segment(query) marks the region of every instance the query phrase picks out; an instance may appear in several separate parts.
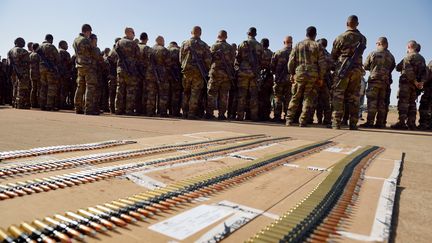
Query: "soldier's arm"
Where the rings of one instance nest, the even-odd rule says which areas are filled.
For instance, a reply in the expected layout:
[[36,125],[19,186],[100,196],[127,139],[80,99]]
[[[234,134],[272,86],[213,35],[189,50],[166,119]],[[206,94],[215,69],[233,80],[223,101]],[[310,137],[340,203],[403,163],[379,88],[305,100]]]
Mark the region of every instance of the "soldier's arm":
[[331,52],[331,56],[334,63],[336,63],[337,62],[340,55],[341,55],[341,50],[340,52],[341,46],[341,42],[340,44],[339,38],[336,38],[333,44],[333,47]]
[[396,71],[401,72],[403,67],[403,65],[405,58],[401,60],[396,66]]
[[371,52],[367,57],[364,64],[364,68],[365,70],[369,70],[370,72],[371,68],[372,54]]
[[276,69],[278,68],[276,68],[278,61],[278,52],[275,52],[272,56],[270,66],[271,71],[274,73],[276,73]]
[[289,58],[289,60],[287,64],[288,67],[288,71],[291,75],[295,75],[295,70],[297,66],[296,59],[297,61],[297,45],[291,52]]
[[395,69],[396,65],[394,56],[391,54],[390,55],[390,60],[391,64],[390,69],[389,68],[390,73]]
[[327,66],[327,62],[326,58],[324,54],[324,50],[319,45],[318,57],[319,75],[319,80],[323,81],[328,68]]
[[415,60],[413,60],[412,56],[407,56],[406,58],[405,56],[403,63],[403,67],[404,73],[409,81],[413,81],[417,79],[417,76],[415,72],[414,73],[415,67]]
[[206,66],[207,70],[209,70],[212,62],[212,57],[211,53],[210,48],[207,44],[205,44],[204,57],[204,62]]

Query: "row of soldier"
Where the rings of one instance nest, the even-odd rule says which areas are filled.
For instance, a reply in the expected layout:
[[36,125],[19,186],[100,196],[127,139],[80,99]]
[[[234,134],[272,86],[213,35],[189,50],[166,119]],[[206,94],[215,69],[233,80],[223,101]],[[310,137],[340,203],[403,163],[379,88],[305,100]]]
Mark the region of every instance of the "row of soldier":
[[119,115],[180,116],[189,119],[213,119],[215,109],[219,120],[230,118],[238,120],[250,119],[256,121],[269,121],[273,106],[273,121],[279,122],[285,120],[286,125],[306,126],[312,122],[315,112],[318,122],[338,130],[344,120],[351,129],[357,129],[361,80],[366,70],[370,72],[366,94],[368,114],[366,123],[360,126],[382,128],[386,126],[392,80],[391,75],[394,68],[401,73],[399,84],[398,103],[399,121],[391,127],[402,129],[416,129],[416,100],[420,90],[424,90],[420,106],[420,128],[426,129],[431,127],[431,80],[424,59],[419,53],[420,45],[414,41],[408,42],[407,55],[397,66],[393,56],[388,49],[388,40],[384,37],[378,38],[377,49],[368,55],[364,64],[362,58],[366,45],[366,39],[358,30],[358,17],[350,16],[347,21],[347,31],[336,38],[331,53],[326,50],[328,40],[322,39],[316,41],[317,32],[315,27],[309,27],[306,31],[306,39],[292,47],[293,39],[288,35],[284,40],[284,48],[274,53],[269,48],[269,39],[262,39],[261,43],[256,41],[257,30],[253,27],[248,30],[248,38],[237,46],[227,43],[227,31],[220,31],[215,44],[210,47],[200,39],[202,29],[196,25],[191,32],[191,39],[184,41],[180,47],[173,41],[165,48],[164,37],[158,36],[153,47],[147,46],[148,36],[143,32],[137,41],[133,28],[125,28],[125,37],[116,39],[112,49],[106,48],[102,53],[97,46],[97,38],[89,24],[82,25],[82,31],[72,44],[76,54],[70,58],[67,42],[60,41],[58,50],[53,44],[53,35],[47,35],[43,44],[28,44],[29,53],[24,49],[25,41],[19,37],[15,42],[15,46],[8,54],[8,65],[14,85],[14,105],[19,108],[39,107],[43,110],[55,110],[73,107],[78,114],[98,115],[102,109]]

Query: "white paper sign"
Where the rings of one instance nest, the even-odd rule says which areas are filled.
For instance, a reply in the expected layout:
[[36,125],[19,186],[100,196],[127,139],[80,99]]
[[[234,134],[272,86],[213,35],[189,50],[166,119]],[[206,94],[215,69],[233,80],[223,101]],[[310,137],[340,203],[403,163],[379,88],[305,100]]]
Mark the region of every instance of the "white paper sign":
[[232,210],[215,206],[205,205],[201,205],[166,220],[153,225],[149,227],[149,229],[168,236],[178,240],[183,240],[214,223],[232,214]]

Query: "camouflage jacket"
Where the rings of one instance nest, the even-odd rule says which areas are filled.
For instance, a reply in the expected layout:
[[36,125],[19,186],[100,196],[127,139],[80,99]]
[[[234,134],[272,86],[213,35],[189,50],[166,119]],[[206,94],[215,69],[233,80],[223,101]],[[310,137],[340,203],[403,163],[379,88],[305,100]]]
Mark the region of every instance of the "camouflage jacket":
[[180,48],[179,48],[175,46],[169,46],[168,48],[170,59],[171,57],[170,68],[171,75],[174,80],[179,81],[181,80],[181,62],[180,64],[179,58]]
[[282,49],[275,52],[272,58],[271,63],[271,68],[273,72],[275,75],[275,81],[278,82],[284,82],[289,80],[288,63],[290,54],[292,50],[292,48],[290,47],[286,47]]
[[23,48],[17,47],[13,47],[8,53],[8,63],[11,69],[12,74],[17,76],[18,78],[23,77],[29,77],[29,68],[30,60],[28,51]]
[[56,72],[58,71],[59,57],[59,53],[56,47],[52,44],[48,42],[44,41],[38,49],[37,51],[39,55],[40,59],[40,70],[45,69],[51,72]]
[[59,51],[59,72],[64,79],[67,79],[71,77],[72,68],[71,57],[69,53],[65,50],[60,48]]
[[117,67],[118,57],[116,52],[115,52],[114,48],[112,48],[109,53],[106,59],[109,65],[109,78],[110,80],[114,80],[116,78],[117,70],[116,71]]
[[377,80],[384,81],[389,84],[391,73],[395,67],[395,59],[393,55],[386,49],[381,48],[372,52],[368,55],[364,64],[365,70],[369,70],[370,72],[369,80]]
[[76,58],[75,62],[77,68],[88,68],[92,69],[96,68],[96,62],[97,58],[95,55],[94,47],[91,45],[91,41],[82,34],[81,34],[74,40],[73,47],[75,51]]
[[145,77],[145,80],[152,81],[157,81],[157,78],[155,74],[155,70],[156,70],[154,66],[150,60],[151,55],[153,55],[153,49],[150,47],[142,43],[139,44],[140,56],[140,61],[138,66],[141,74]]
[[361,34],[359,30],[348,30],[336,38],[333,44],[333,48],[331,54],[332,58],[336,65],[336,68],[339,68],[343,61],[347,58],[351,57],[354,53],[357,44],[360,42],[363,46],[362,50],[360,50],[360,54],[354,62],[353,68],[362,68],[363,63],[362,61],[362,57],[364,50],[366,47],[367,41],[366,37]]
[[40,79],[40,72],[39,68],[40,58],[36,51],[34,51],[29,54],[30,64],[30,77],[32,80],[36,80]]
[[288,71],[291,75],[295,75],[296,81],[301,81],[305,80],[316,81],[311,79],[318,79],[323,80],[327,69],[327,63],[321,45],[315,41],[310,39],[306,39],[296,44],[292,51],[291,50],[290,57],[288,63]]
[[261,69],[262,65],[263,53],[263,48],[259,42],[257,42],[255,38],[249,36],[248,40],[242,42],[238,47],[238,51],[236,57],[236,64],[239,68],[239,72],[249,72],[258,73]]
[[159,81],[165,81],[167,78],[167,68],[172,65],[170,55],[168,49],[163,46],[157,44],[153,46],[152,51],[153,49],[152,55],[150,60],[153,62],[158,73],[159,77],[161,80]]
[[198,73],[200,72],[197,64],[197,60],[194,60],[191,50],[192,50],[196,53],[198,61],[200,61],[206,70],[205,71],[209,70],[212,60],[210,50],[210,48],[205,42],[198,38],[191,38],[191,39],[184,41],[181,46],[179,55],[183,74],[184,73],[192,72],[194,73]]
[[427,78],[426,64],[424,59],[423,56],[418,53],[408,53],[406,57],[396,66],[396,71],[401,72],[401,76],[400,78],[401,82],[407,81],[411,83],[414,83],[414,81],[422,82],[426,82]]
[[271,61],[273,56],[273,52],[270,49],[266,48],[268,49],[263,49],[263,53],[261,65],[261,69],[271,70]]
[[233,79],[234,79],[234,70],[235,52],[232,46],[225,41],[217,40],[215,44],[213,44],[211,48],[212,62],[210,70],[210,75],[217,73],[220,75]]
[[117,69],[117,73],[124,72],[126,72],[131,75],[137,75],[137,66],[139,63],[140,55],[140,51],[137,43],[133,40],[128,39],[124,37],[118,41],[115,45],[115,50],[118,56]]

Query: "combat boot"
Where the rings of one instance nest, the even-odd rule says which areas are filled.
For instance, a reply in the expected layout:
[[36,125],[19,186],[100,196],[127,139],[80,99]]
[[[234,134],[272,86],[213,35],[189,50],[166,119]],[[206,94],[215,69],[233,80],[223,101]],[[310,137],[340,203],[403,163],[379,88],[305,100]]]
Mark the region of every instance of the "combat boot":
[[398,123],[391,125],[391,128],[401,130],[407,130],[408,128],[408,126],[404,123],[400,122],[396,122]]

